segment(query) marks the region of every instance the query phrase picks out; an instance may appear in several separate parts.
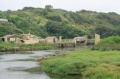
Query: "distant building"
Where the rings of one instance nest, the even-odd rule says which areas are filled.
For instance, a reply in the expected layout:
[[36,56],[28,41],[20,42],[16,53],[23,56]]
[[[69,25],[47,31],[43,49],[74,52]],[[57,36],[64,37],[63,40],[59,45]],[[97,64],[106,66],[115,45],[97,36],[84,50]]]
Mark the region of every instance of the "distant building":
[[53,36],[54,37],[49,37],[45,38],[46,43],[55,43],[59,41],[57,37]]
[[100,40],[100,35],[99,34],[95,34],[95,44],[99,44],[98,43]]
[[16,35],[17,34],[10,35],[6,35],[2,37],[1,38],[2,41],[5,42],[9,42],[13,41],[19,44],[33,44],[38,43],[42,41],[42,42],[46,40],[40,37],[38,37],[29,33],[30,34],[26,34]]
[[20,43],[27,44],[33,44],[41,42],[39,41],[43,41],[45,40],[40,37],[38,37],[29,33],[30,34],[24,34],[20,35],[22,36],[22,39],[20,39]]
[[91,36],[90,37],[86,35],[78,37],[75,37],[73,40],[74,43],[80,43],[78,44],[84,43],[86,45],[92,45],[97,44],[100,40],[100,35],[99,34],[95,34],[94,37],[90,38]]
[[8,20],[6,19],[1,19],[0,17],[0,22],[8,22]]
[[1,38],[2,41],[5,42],[12,42],[10,41],[18,42],[18,41],[20,37],[18,35],[14,34],[10,35],[6,35],[2,37]]
[[86,45],[87,41],[88,38],[86,34],[85,36],[75,37],[73,40],[74,43],[85,43]]

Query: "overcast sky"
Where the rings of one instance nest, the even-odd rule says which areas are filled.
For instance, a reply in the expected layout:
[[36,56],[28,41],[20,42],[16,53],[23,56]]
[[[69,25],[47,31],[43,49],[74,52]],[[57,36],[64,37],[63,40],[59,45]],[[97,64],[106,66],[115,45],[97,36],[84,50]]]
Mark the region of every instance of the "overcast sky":
[[44,8],[46,4],[47,5],[51,5],[55,8],[66,9],[64,10],[73,11],[78,11],[83,9],[88,10],[100,12],[115,12],[120,14],[120,0],[0,0],[0,10],[4,11],[9,9],[11,10],[15,10],[22,9],[22,8],[27,6],[28,7],[39,7]]

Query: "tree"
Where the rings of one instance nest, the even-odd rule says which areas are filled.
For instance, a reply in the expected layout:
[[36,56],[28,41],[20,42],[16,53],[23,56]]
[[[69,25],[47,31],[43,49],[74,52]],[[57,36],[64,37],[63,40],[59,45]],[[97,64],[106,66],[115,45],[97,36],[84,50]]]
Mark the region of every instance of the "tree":
[[53,6],[51,5],[47,5],[46,4],[45,9],[53,9]]
[[53,7],[52,5],[46,5],[45,8],[47,11],[52,11]]
[[26,10],[32,10],[30,11],[34,10],[34,7],[25,7],[21,10],[25,11]]
[[62,21],[61,17],[58,15],[47,15],[46,18],[51,20],[54,21],[58,21],[58,22]]

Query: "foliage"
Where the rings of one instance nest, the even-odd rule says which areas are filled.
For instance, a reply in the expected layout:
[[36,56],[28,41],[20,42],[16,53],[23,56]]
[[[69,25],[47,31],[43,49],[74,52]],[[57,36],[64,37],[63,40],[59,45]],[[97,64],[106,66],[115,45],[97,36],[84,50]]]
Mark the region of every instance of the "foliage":
[[52,49],[55,47],[52,45],[44,43],[32,44],[20,44],[22,45],[17,44],[14,42],[4,42],[0,41],[0,51],[20,51],[33,50],[47,50]]
[[100,41],[99,44],[120,44],[120,36],[113,36],[106,38]]
[[85,72],[83,72],[84,76],[85,79],[87,78],[94,79],[119,79],[120,77],[120,73],[119,75],[120,71],[120,67],[114,65],[106,64],[98,64],[100,65],[95,65],[87,68]]
[[101,40],[98,44],[92,47],[93,50],[97,50],[95,49],[100,50],[120,50],[120,36],[112,36]]
[[58,15],[47,15],[46,18],[51,20],[54,21],[58,21],[58,22],[62,21],[61,17]]
[[48,21],[48,22],[45,27],[46,27],[47,32],[51,35],[62,36],[63,38],[67,37],[65,38],[72,38],[76,36],[83,35],[85,34],[81,31],[81,30],[77,28],[73,28],[73,27],[69,25],[64,22],[63,23],[55,21]]
[[7,50],[5,51],[13,49],[16,45],[14,42],[0,42],[0,51],[3,50]]
[[42,61],[41,64],[42,67],[45,71],[57,74],[70,75],[78,75],[78,74],[83,76],[84,78],[85,79],[89,78],[94,79],[107,79],[109,77],[111,79],[116,78],[114,79],[119,79],[120,77],[120,75],[117,73],[120,73],[120,66],[119,68],[120,64],[119,59],[120,55],[119,51],[94,51],[87,49],[89,50],[79,50],[68,53],[61,54],[54,56],[48,58]]
[[45,8],[47,11],[52,11],[53,7],[52,5],[46,5]]
[[[60,35],[64,37],[65,38],[72,38],[76,36],[80,36],[86,34],[93,35],[91,34],[97,33],[101,35],[101,38],[104,38],[110,36],[116,35],[120,35],[120,15],[116,13],[112,12],[106,13],[99,13],[92,11],[83,10],[75,12],[68,11],[60,9],[54,9],[52,5],[46,5],[45,8],[44,8],[24,7],[22,10],[12,11],[11,10],[5,11],[0,11],[0,18],[8,19],[8,22],[0,22],[0,36],[3,36],[7,34],[20,33],[29,33],[29,32],[38,36],[46,37],[50,35],[58,36]],[[45,27],[49,27],[51,28],[49,30]],[[49,25],[50,23],[50,26]]]

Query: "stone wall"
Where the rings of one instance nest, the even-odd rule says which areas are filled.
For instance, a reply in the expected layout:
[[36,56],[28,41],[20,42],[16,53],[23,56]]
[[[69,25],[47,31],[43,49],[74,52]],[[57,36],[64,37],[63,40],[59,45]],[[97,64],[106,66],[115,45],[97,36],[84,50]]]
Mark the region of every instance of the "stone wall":
[[34,44],[39,43],[39,40],[23,40],[24,42],[24,44]]
[[99,34],[95,34],[95,44],[97,44],[100,40],[100,35]]

